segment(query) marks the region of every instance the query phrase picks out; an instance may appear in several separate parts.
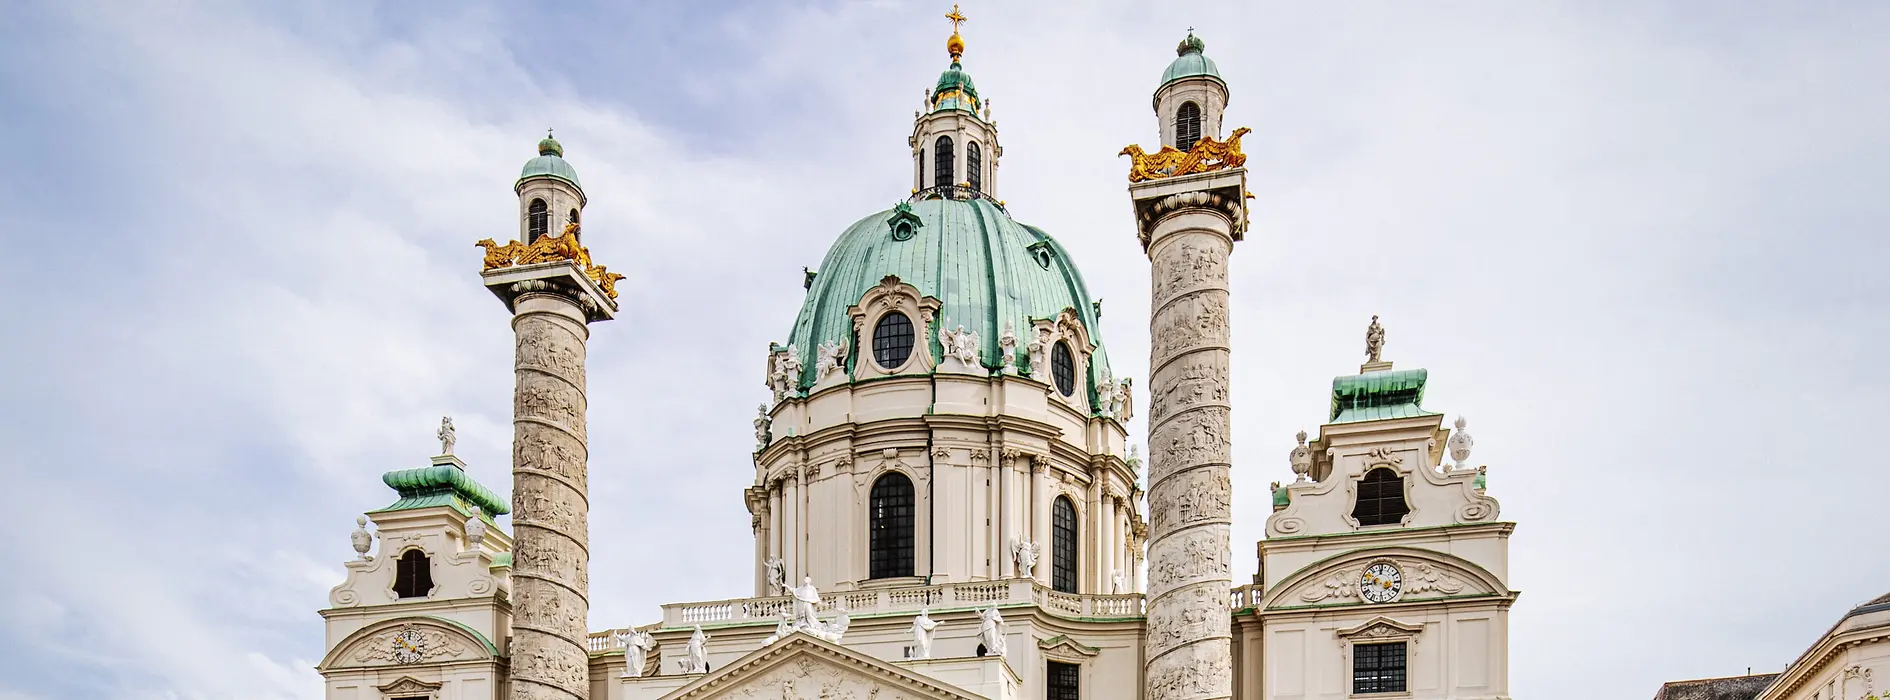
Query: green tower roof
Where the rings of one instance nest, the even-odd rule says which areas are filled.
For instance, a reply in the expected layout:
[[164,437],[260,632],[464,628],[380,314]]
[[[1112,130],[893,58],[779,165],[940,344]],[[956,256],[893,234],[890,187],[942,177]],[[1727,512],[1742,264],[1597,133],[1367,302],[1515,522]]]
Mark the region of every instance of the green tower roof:
[[383,482],[399,494],[399,500],[380,510],[389,511],[441,506],[450,507],[470,517],[472,506],[477,506],[487,518],[510,513],[509,505],[506,500],[477,482],[454,462],[441,463],[441,457],[432,466],[386,472],[383,476]]
[[[1016,222],[1000,205],[980,197],[967,200],[933,199],[908,203],[864,217],[846,230],[831,247],[810,286],[789,338],[804,358],[813,358],[818,345],[831,340],[850,347],[852,322],[847,310],[889,274],[943,303],[937,319],[922,331],[934,358],[943,356],[937,341],[938,324],[946,322],[978,332],[984,365],[993,369],[1002,366],[998,341],[1008,322],[1020,341],[1013,364],[1020,367],[1025,363],[1023,340],[1028,339],[1031,319],[1053,319],[1065,309],[1073,309],[1097,344],[1086,383],[1093,406],[1095,384],[1109,372],[1097,313],[1079,271],[1065,249],[1041,229]],[[796,387],[804,388],[813,384],[815,367],[808,361]],[[892,229],[895,221],[915,224],[901,241]],[[848,354],[849,369],[860,360],[860,351]]]
[[1333,381],[1330,419],[1330,423],[1345,423],[1433,415],[1438,414],[1422,410],[1421,403],[1427,378],[1427,370],[1420,368],[1409,370],[1388,370],[1336,377]]
[[970,75],[964,71],[959,61],[954,60],[948,69],[941,74],[934,88],[934,100],[931,110],[935,112],[946,109],[961,109],[977,112],[979,98],[975,84]]
[[1178,57],[1165,69],[1161,82],[1162,86],[1184,78],[1199,76],[1205,76],[1224,83],[1214,62],[1203,54],[1205,43],[1191,32],[1177,47]]
[[529,160],[522,169],[518,182],[535,177],[549,177],[566,181],[573,186],[582,189],[575,170],[563,157],[563,150],[561,144],[550,136],[549,132],[538,144],[539,155]]

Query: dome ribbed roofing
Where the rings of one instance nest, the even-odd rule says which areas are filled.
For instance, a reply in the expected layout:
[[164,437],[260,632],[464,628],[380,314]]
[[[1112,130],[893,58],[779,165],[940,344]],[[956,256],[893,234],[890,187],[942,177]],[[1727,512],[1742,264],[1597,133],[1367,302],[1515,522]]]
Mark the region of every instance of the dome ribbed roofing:
[[1205,43],[1191,33],[1177,47],[1178,57],[1168,66],[1163,75],[1161,85],[1165,85],[1184,78],[1199,76],[1209,77],[1223,82],[1215,63],[1204,55]]
[[974,83],[970,75],[964,71],[960,63],[954,60],[950,67],[941,74],[933,90],[934,100],[932,111],[955,108],[977,111],[979,97]]
[[543,154],[531,159],[524,165],[519,178],[520,182],[530,178],[539,177],[550,177],[563,180],[578,188],[582,187],[574,168],[559,155]]
[[[813,383],[815,350],[829,340],[851,347],[852,322],[847,309],[889,274],[942,301],[939,317],[923,331],[934,358],[943,356],[937,341],[938,324],[945,322],[978,332],[984,365],[994,369],[1002,365],[998,341],[1008,321],[1019,340],[1013,365],[1023,366],[1031,319],[1053,319],[1065,309],[1074,309],[1098,346],[1090,364],[1089,391],[1094,406],[1094,384],[1109,371],[1097,316],[1080,273],[1065,249],[1041,229],[1015,222],[1004,209],[985,198],[967,200],[935,199],[911,203],[911,212],[921,223],[909,240],[895,240],[889,223],[897,209],[868,215],[848,228],[832,245],[808,291],[789,338],[807,360],[798,386],[805,388]],[[848,353],[849,368],[860,359],[861,351]]]

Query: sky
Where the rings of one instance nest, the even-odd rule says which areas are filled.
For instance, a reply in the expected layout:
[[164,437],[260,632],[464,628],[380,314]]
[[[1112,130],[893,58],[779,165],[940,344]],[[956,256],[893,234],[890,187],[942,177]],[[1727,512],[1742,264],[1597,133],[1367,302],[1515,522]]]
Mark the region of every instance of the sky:
[[[440,415],[454,416],[462,459],[485,485],[509,485],[510,343],[507,313],[479,284],[477,239],[515,236],[515,173],[550,126],[586,185],[586,240],[597,260],[623,273],[620,319],[593,328],[589,362],[593,630],[655,621],[664,602],[744,596],[752,582],[745,488],[767,343],[784,340],[800,303],[801,274],[849,224],[906,196],[910,115],[945,64],[946,5],[907,1],[790,3],[214,2],[119,3],[20,0],[0,11],[0,235],[0,329],[0,486],[9,535],[0,539],[0,698],[320,699],[321,609],[342,575],[355,515],[393,501],[380,473],[427,464]],[[1106,304],[1102,330],[1117,376],[1145,377],[1147,282],[1117,150],[1159,142],[1149,99],[1177,41],[1194,26],[1233,91],[1225,124],[1245,127],[1253,226],[1233,257],[1236,579],[1252,575],[1272,480],[1290,480],[1292,433],[1321,423],[1332,376],[1356,371],[1371,314],[1387,328],[1386,360],[1431,370],[1426,408],[1468,418],[1511,539],[1510,685],[1516,698],[1648,697],[1666,680],[1780,670],[1853,605],[1890,590],[1882,507],[1890,472],[1872,437],[1881,429],[1889,301],[1890,61],[1890,6],[1868,3],[1361,2],[971,3],[965,64],[992,105],[1004,148],[999,192],[1017,218],[1055,234]]]

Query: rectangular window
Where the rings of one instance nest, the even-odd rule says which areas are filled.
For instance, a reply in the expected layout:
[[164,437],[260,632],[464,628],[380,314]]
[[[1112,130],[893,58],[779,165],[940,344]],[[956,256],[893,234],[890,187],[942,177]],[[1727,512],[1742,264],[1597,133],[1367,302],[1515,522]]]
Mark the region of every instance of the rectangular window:
[[1353,694],[1406,692],[1406,642],[1375,644],[1359,644],[1353,646]]
[[1079,665],[1049,661],[1046,670],[1046,700],[1079,700]]

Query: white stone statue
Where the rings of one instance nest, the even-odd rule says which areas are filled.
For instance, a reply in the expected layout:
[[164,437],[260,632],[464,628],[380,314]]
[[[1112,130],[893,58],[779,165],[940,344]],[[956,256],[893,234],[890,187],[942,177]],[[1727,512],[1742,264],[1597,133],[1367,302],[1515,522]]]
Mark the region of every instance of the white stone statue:
[[835,617],[831,622],[819,625],[815,628],[807,631],[813,635],[834,643],[839,644],[850,625],[850,613],[843,603],[836,605]]
[[1142,460],[1139,453],[1139,446],[1131,443],[1128,448],[1128,455],[1125,461],[1132,471],[1139,471],[1142,464]]
[[816,610],[821,601],[818,590],[811,580],[811,576],[806,576],[801,585],[792,589],[792,594],[794,598],[793,611],[796,629],[821,629],[821,623],[817,615]]
[[1366,352],[1369,362],[1375,363],[1381,361],[1382,350],[1385,343],[1385,333],[1383,327],[1379,324],[1377,315],[1373,315],[1371,323],[1368,328],[1366,336]]
[[774,401],[778,403],[784,400],[788,394],[791,386],[789,375],[785,367],[785,358],[780,355],[773,355],[770,362],[771,368],[768,375],[768,383],[774,396]]
[[1302,430],[1296,434],[1297,446],[1293,448],[1289,454],[1289,458],[1292,469],[1296,476],[1296,483],[1306,482],[1314,461],[1312,450],[1307,445],[1308,434]]
[[1111,580],[1112,594],[1121,594],[1125,592],[1125,576],[1123,571],[1119,569],[1112,574]]
[[488,527],[481,516],[480,508],[475,505],[472,509],[472,515],[464,522],[465,538],[468,551],[478,551],[481,547],[484,539],[488,531]]
[[912,658],[921,659],[932,659],[932,646],[935,636],[935,630],[940,623],[931,619],[926,608],[922,608],[921,613],[914,618],[911,630],[914,642],[914,654]]
[[1047,327],[1038,327],[1036,336],[1027,346],[1027,352],[1030,372],[1047,380],[1049,347],[1054,343],[1052,331]]
[[843,369],[847,350],[845,346],[835,341],[830,340],[820,344],[817,349],[817,355],[815,371],[817,383],[825,379],[832,374]]
[[365,514],[357,517],[357,527],[351,534],[351,545],[356,552],[360,561],[370,561],[374,558],[369,554],[372,548],[372,535],[366,528],[368,520]]
[[1134,414],[1133,389],[1133,378],[1123,378],[1117,384],[1115,388],[1118,397],[1117,414],[1117,419],[1125,423],[1133,418]]
[[646,672],[648,652],[656,645],[653,638],[649,633],[630,629],[616,632],[616,637],[625,647],[626,668],[621,677],[641,677]]
[[1098,403],[1100,404],[1097,408],[1102,416],[1110,418],[1116,418],[1120,399],[1112,376],[1105,369],[1097,383]]
[[1014,332],[1014,323],[1007,320],[1005,328],[998,341],[1001,356],[1000,363],[1000,370],[1009,373],[1015,373],[1015,357],[1018,343],[1018,339]]
[[979,335],[974,331],[969,331],[962,325],[958,325],[955,329],[947,330],[948,319],[940,325],[938,337],[942,351],[947,358],[954,359],[969,369],[979,367]]
[[709,638],[698,624],[687,642],[684,656],[681,660],[682,672],[686,674],[705,673],[709,670],[706,655],[706,642]]
[[794,620],[791,611],[783,609],[774,632],[762,641],[762,646],[768,646],[793,633],[795,629]]
[[1474,439],[1467,430],[1467,419],[1460,415],[1454,422],[1455,431],[1447,441],[1447,446],[1452,458],[1455,463],[1454,468],[1459,470],[1468,468],[1465,463],[1469,458],[1474,445]]
[[787,575],[784,562],[780,557],[770,557],[765,563],[770,591],[770,595],[783,595],[787,587]]
[[1031,541],[1012,538],[1010,542],[1012,553],[1018,576],[1024,578],[1032,578],[1035,566],[1039,556],[1038,546]]
[[996,607],[992,606],[980,612],[980,630],[981,638],[985,648],[985,656],[1006,656],[1006,650],[1004,632],[1004,620]]
[[442,417],[441,426],[435,434],[441,444],[441,455],[452,455],[456,441],[456,433],[451,417]]
[[771,427],[771,418],[766,404],[759,404],[758,413],[754,421],[756,444],[755,452],[759,452],[765,449],[772,442]]

